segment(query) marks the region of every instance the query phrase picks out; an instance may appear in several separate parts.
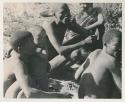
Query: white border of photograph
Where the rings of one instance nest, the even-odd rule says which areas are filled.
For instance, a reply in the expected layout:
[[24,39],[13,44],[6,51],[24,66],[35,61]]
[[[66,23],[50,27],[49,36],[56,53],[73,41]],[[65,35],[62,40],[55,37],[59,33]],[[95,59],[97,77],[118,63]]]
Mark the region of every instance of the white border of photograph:
[[[16,101],[23,102],[21,101],[26,102],[35,102],[33,101],[38,102],[65,102],[63,101],[68,102],[84,102],[82,101],[87,102],[94,102],[92,101],[97,102],[125,102],[125,86],[124,88],[125,84],[125,45],[124,47],[125,39],[125,33],[124,35],[125,29],[125,1],[123,0],[4,0],[0,1],[0,102],[18,102]],[[17,2],[49,2],[49,3],[53,2],[54,3],[58,2],[75,3],[84,2],[101,3],[122,3],[122,99],[96,99],[92,100],[94,99],[88,99],[90,100],[84,99],[85,100],[81,99],[41,99],[43,98],[39,99],[9,99],[3,98],[3,92],[2,94],[3,90],[3,32],[2,34],[3,28],[3,3],[7,3],[5,2],[14,2],[12,3]]]

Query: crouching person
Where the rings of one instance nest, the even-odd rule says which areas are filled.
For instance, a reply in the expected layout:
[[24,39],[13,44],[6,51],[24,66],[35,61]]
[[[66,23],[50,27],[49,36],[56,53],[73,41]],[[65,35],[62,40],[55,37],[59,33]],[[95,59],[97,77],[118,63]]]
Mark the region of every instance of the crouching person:
[[[79,79],[80,77],[80,86],[78,92],[79,98],[120,98],[121,96],[121,60],[119,60],[119,57],[121,57],[121,36],[122,36],[121,32],[115,29],[111,29],[104,34],[103,39],[103,49],[98,49],[94,51],[90,54],[86,60],[76,72],[75,75],[75,79]],[[116,92],[116,94],[113,93]]]
[[34,43],[32,34],[30,32],[26,31],[19,31],[12,35],[10,39],[10,44],[12,47],[11,57],[7,59],[4,60],[4,96],[7,97],[11,98],[22,97],[21,95],[23,95],[23,97],[30,98],[68,98],[69,96],[58,93],[54,93],[44,92],[48,90],[48,83],[47,68],[48,64],[47,60],[42,59],[36,52],[36,47]]

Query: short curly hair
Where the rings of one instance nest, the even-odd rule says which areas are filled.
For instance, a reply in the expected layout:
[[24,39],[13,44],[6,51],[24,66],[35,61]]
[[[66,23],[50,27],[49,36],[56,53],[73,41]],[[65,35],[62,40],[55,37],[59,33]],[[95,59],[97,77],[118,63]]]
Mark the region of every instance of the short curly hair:
[[16,33],[12,34],[12,36],[10,38],[10,44],[13,48],[14,49],[21,46],[25,43],[26,43],[26,42],[29,37],[33,37],[31,33],[27,31],[17,31]]
[[114,37],[121,39],[122,33],[122,32],[116,29],[111,29],[107,31],[106,31],[104,35],[103,36],[103,44],[106,43],[110,43]]

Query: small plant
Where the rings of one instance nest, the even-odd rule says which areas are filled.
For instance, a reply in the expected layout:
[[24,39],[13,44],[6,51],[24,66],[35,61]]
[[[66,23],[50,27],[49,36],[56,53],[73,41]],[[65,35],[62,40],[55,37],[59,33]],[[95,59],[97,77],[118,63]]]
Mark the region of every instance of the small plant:
[[[121,29],[122,27],[121,28],[121,24],[120,20],[121,22],[122,13],[121,9],[121,5],[116,5],[115,7],[107,8],[105,10],[105,18],[106,22],[105,25],[107,30],[112,28]],[[112,5],[111,4],[111,6],[112,6]]]

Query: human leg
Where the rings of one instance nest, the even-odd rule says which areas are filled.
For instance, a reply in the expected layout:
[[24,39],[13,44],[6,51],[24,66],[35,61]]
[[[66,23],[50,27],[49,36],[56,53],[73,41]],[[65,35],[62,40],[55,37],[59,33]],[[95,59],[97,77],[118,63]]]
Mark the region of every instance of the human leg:
[[21,89],[20,88],[19,83],[17,81],[13,83],[7,90],[5,94],[5,97],[10,98],[16,98],[17,96],[17,95]]

